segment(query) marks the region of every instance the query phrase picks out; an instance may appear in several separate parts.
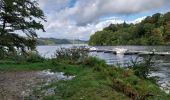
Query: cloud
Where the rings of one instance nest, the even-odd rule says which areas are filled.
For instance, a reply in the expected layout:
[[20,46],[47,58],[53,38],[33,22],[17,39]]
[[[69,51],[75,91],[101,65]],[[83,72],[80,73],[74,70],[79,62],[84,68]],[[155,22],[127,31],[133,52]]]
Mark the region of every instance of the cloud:
[[130,14],[137,13],[151,9],[155,8],[160,7],[166,4],[170,4],[168,0],[77,0],[77,1],[73,7],[69,7],[70,2],[68,1],[70,0],[40,0],[40,6],[47,12],[51,12],[55,17],[56,18],[71,19],[75,21],[77,25],[85,25],[89,23],[94,23],[98,22],[101,17],[116,14]]
[[57,11],[59,11],[63,9],[68,6],[69,0],[38,0],[39,5],[45,12],[49,14],[49,13],[53,13]]
[[[49,26],[47,26],[48,33],[42,34],[41,33],[40,37],[51,37],[60,38],[75,39],[88,40],[92,34],[93,34],[97,31],[101,31],[104,28],[110,25],[111,24],[119,24],[124,22],[124,20],[116,18],[110,19],[112,18],[108,18],[108,20],[102,21],[95,24],[89,24],[85,26],[78,26],[74,23],[67,21],[66,22],[60,21],[53,22],[53,24],[49,24]],[[146,17],[142,17],[131,21],[127,21],[127,23],[137,23],[143,20]]]
[[148,16],[145,16],[138,18],[132,21],[127,22],[129,23],[135,23],[133,24],[139,23],[147,17]]
[[[146,11],[158,8],[166,5],[170,5],[169,0],[39,0],[40,6],[44,11],[47,17],[47,23],[44,23],[45,27],[47,33],[43,34],[38,34],[42,37],[46,37],[65,38],[74,38],[89,39],[90,35],[97,31],[102,29],[102,28],[107,26],[112,23],[122,23],[126,19],[122,19],[121,16],[124,15],[140,13]],[[145,18],[146,17],[141,17],[143,18],[133,18],[133,20],[127,22],[131,23],[135,23],[139,22]],[[77,2],[72,2],[72,1],[76,1]],[[72,4],[70,3],[74,3],[74,5]]]
[[151,9],[155,8],[160,7],[170,2],[166,0],[77,0],[77,1],[74,7],[73,8],[69,8],[62,11],[65,14],[69,16],[67,17],[72,17],[76,22],[79,25],[85,25],[89,23],[94,23],[98,21],[102,16],[107,16],[115,14],[128,14],[137,13]]

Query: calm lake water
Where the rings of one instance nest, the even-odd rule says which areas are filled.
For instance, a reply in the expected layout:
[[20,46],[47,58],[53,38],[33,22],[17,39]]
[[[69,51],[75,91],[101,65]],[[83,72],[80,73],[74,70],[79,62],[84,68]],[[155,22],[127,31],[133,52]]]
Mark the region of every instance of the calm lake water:
[[[170,88],[170,83],[169,85],[170,79],[170,56],[158,56],[153,58],[154,63],[154,67],[158,70],[152,72],[151,76],[158,76],[158,84],[168,92],[169,92]],[[120,54],[116,55],[111,53],[95,52],[91,53],[90,54],[90,55],[95,56],[106,61],[107,64],[112,64],[118,66],[127,66],[131,64],[131,62],[135,60],[138,56],[136,55],[126,55]],[[95,46],[95,48],[100,49],[112,49],[117,48],[126,49],[130,51],[152,51],[154,49],[158,52],[170,52],[170,46]],[[45,57],[52,57],[54,55],[55,51],[61,48],[69,48],[73,46],[89,46],[86,44],[80,44],[76,45],[68,44],[61,45],[49,46],[37,46],[37,49],[40,54]],[[142,61],[143,58],[139,56],[138,61]]]

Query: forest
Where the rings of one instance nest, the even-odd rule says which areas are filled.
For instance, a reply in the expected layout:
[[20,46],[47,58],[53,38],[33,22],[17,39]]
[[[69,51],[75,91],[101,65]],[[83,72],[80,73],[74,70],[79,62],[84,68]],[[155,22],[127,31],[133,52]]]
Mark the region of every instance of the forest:
[[139,23],[133,24],[128,24],[125,22],[121,24],[112,24],[102,30],[97,32],[91,36],[89,41],[89,45],[97,45],[101,46],[110,45],[170,45],[170,12],[168,12],[164,14],[157,13],[151,16],[146,17],[144,20]]

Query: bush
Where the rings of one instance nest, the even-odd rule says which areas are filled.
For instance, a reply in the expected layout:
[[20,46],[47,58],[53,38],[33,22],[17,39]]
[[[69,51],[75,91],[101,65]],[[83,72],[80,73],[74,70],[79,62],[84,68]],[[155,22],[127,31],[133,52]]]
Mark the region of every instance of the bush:
[[13,60],[14,60],[18,63],[22,63],[27,62],[32,63],[41,62],[45,60],[46,59],[42,57],[37,53],[39,52],[34,51],[31,51],[22,53],[20,52],[21,53],[17,53],[13,56]]
[[45,58],[44,58],[37,53],[39,52],[28,52],[25,54],[26,62],[28,62],[32,63],[41,62],[45,60]]
[[152,62],[151,62],[154,55],[155,54],[151,55],[153,54],[149,55],[148,57],[144,58],[144,61],[143,62],[138,64],[134,63],[135,64],[129,67],[129,68],[133,70],[134,70],[135,75],[139,76],[141,78],[147,79],[148,77],[148,76],[153,68],[152,67]]
[[0,59],[4,59],[6,55],[6,51],[5,53],[6,50],[4,48],[0,47]]
[[40,62],[44,60],[46,58],[41,57],[38,53],[37,51],[24,51],[26,52],[19,50],[15,49],[9,50],[8,49],[4,47],[0,47],[0,60],[2,60],[15,61],[17,63],[30,62],[31,63]]
[[11,59],[14,60],[16,53],[17,55],[17,50],[13,49],[15,50],[8,50],[8,49],[4,47],[0,47],[0,59],[3,60],[7,60]]
[[108,68],[108,66],[104,60],[101,60],[97,58],[93,57],[89,57],[83,62],[84,64],[84,65],[94,68],[94,70],[98,71],[105,70],[103,68],[107,66]]
[[61,48],[61,49],[56,51],[55,56],[56,59],[60,61],[68,61],[74,63],[83,62],[87,57],[88,59],[89,49],[84,47],[83,45],[82,47],[78,47],[66,48]]

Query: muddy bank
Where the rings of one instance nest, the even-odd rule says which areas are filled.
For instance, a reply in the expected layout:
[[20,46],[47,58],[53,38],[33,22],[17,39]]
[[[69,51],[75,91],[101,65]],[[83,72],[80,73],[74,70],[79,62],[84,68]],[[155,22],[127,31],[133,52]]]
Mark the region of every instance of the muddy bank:
[[36,100],[41,100],[43,96],[54,95],[55,93],[56,87],[44,90],[42,90],[42,93],[34,93],[38,90],[39,90],[43,89],[41,88],[48,85],[59,80],[70,80],[75,76],[65,76],[64,73],[60,72],[54,73],[55,72],[50,72],[50,70],[47,70],[43,71],[33,71],[25,72],[27,71],[19,72],[0,72],[0,96],[1,100],[23,100],[27,98],[27,99]]

